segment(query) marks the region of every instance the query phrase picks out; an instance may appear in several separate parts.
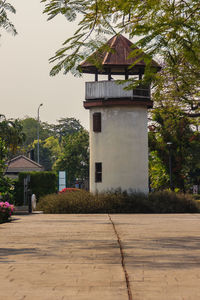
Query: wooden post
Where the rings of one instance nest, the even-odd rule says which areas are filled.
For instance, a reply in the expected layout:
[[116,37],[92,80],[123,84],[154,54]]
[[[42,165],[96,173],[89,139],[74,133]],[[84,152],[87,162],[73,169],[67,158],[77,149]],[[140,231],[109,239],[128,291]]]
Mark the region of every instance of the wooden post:
[[109,71],[108,76],[108,81],[111,81],[111,77],[112,79],[111,74],[111,70],[109,69],[108,73]]
[[125,71],[125,80],[128,80],[129,76],[128,74],[128,70],[126,68]]

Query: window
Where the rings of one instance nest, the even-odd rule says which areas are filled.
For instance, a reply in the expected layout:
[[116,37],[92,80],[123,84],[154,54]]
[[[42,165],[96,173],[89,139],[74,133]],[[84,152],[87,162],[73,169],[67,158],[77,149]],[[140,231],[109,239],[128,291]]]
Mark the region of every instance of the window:
[[99,112],[97,112],[93,114],[93,131],[96,132],[101,132],[101,113]]
[[102,182],[102,163],[98,162],[99,163],[95,163],[95,182]]

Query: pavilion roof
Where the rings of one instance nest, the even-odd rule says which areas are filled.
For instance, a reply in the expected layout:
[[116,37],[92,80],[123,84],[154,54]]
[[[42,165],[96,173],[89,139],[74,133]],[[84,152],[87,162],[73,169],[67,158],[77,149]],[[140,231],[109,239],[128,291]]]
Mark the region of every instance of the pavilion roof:
[[[115,35],[103,46],[107,46],[108,50],[103,50],[99,49],[91,55],[82,63],[80,65],[81,70],[85,73],[93,73],[97,72],[97,68],[95,62],[96,61],[102,67],[98,71],[103,74],[107,74],[109,69],[116,70],[120,68],[122,69],[115,74],[121,74],[126,69],[128,70],[129,67],[135,63],[135,65],[129,70],[129,74],[138,74],[139,72],[143,73],[146,64],[142,58],[146,55],[142,51],[138,56],[134,57],[130,57],[131,52],[136,49],[140,50],[130,41],[122,35]],[[154,60],[150,64],[158,70],[162,67]]]

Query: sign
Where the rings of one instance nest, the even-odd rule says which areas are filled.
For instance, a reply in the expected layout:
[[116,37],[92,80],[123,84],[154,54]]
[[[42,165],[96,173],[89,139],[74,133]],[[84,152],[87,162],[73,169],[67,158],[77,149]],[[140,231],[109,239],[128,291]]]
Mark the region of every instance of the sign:
[[59,191],[60,191],[64,188],[66,188],[66,171],[59,171]]

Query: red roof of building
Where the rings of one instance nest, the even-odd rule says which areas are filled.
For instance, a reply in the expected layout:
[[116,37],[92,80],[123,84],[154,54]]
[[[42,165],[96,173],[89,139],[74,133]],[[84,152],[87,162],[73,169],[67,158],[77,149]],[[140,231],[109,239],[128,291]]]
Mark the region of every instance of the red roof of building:
[[[104,46],[103,49],[105,49],[105,45],[108,47],[108,51],[99,49],[86,59],[80,66],[81,70],[85,73],[96,73],[97,69],[95,62],[102,66],[100,70],[99,68],[99,73],[106,74],[111,70],[112,74],[124,74],[126,69],[128,69],[131,65],[135,63],[132,69],[129,69],[129,74],[136,74],[143,73],[146,64],[143,59],[146,53],[142,52],[136,57],[130,57],[131,52],[136,49],[140,50],[130,41],[122,35],[116,35],[110,39]],[[152,67],[154,67],[158,70],[162,69],[156,61],[152,60]]]

